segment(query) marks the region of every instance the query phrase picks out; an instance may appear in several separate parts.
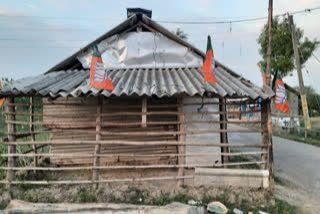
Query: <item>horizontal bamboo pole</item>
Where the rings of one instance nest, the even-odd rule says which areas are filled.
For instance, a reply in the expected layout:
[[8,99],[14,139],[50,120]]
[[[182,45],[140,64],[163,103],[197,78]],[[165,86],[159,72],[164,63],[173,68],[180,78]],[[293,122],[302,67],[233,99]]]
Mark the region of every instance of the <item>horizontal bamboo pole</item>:
[[[261,112],[261,110],[249,110],[251,111],[247,111],[219,112],[213,111],[215,112],[185,112],[169,111],[165,111],[145,112],[118,112],[102,113],[101,115],[102,117],[111,116],[132,116],[153,115],[200,115],[221,114],[233,114],[250,113],[254,113]],[[45,117],[66,118],[73,118],[74,116],[75,115],[69,114],[53,114],[37,113],[29,114],[31,113],[15,112],[7,112],[6,110],[5,114],[7,115],[28,116],[41,116]],[[76,117],[87,118],[92,118],[98,116],[95,114],[82,113],[78,113]]]
[[218,105],[222,104],[231,105],[240,105],[255,104],[262,104],[258,102],[233,102],[227,101],[226,103],[216,102],[206,102],[200,103],[202,102],[185,103],[183,104],[184,106],[201,105]]
[[249,162],[244,162],[228,163],[220,164],[216,164],[215,167],[231,166],[247,165],[251,165],[256,164],[258,165],[266,163],[266,161],[247,161]]
[[145,154],[131,153],[125,154],[127,153],[111,154],[100,154],[94,155],[96,154],[75,153],[48,153],[26,154],[17,154],[19,153],[11,154],[1,154],[0,156],[3,157],[62,157],[67,158],[65,157],[72,158],[85,158],[106,157],[114,158],[129,157],[137,157],[141,158],[146,157],[178,157],[182,156],[189,157],[202,157],[207,156],[212,157],[213,155],[232,156],[252,155],[267,154],[267,152],[255,151],[253,152],[245,152],[223,153],[217,152],[207,153],[203,153],[181,154],[174,154],[170,153],[166,154],[160,153],[162,154]]
[[[31,105],[36,106],[43,106],[48,105],[48,106],[52,105],[53,106],[58,105],[69,106],[67,105],[74,106],[94,106],[97,104],[95,103],[78,103],[66,102],[68,103],[60,102],[56,102],[52,103],[34,103]],[[260,102],[254,101],[240,101],[242,102],[236,101],[229,101],[225,104],[230,105],[236,105],[255,104],[261,104]],[[224,103],[216,102],[194,102],[192,103],[186,103],[182,104],[185,106],[196,105],[217,105],[222,104]],[[151,104],[147,106],[153,108],[162,108],[162,107],[166,108],[177,107],[177,104],[163,104],[153,105]],[[6,104],[6,106],[30,106],[30,104],[28,103],[14,103],[10,104]],[[124,107],[123,105],[119,105],[111,103],[107,103],[106,104],[111,106],[109,107]],[[141,109],[141,105],[126,105],[125,107],[139,108],[140,107]]]
[[[191,120],[182,122],[176,121],[147,121],[146,124],[149,125],[169,125],[188,124],[196,123],[207,124],[259,124],[261,123],[260,119],[259,121],[214,121],[194,120]],[[79,127],[80,126],[95,127],[97,123],[93,122],[76,122],[76,124],[72,122],[61,122],[57,121],[57,122],[48,123],[44,122],[32,122],[33,125],[54,126],[70,126],[70,128],[74,128],[75,126]],[[102,122],[101,125],[102,127],[109,126],[141,126],[141,122]],[[29,125],[30,123],[31,122],[23,121],[16,121],[6,120],[5,122],[8,124],[14,124]]]
[[[244,144],[243,143],[225,144],[210,142],[186,142],[180,143],[176,141],[146,141],[142,142],[138,141],[115,141],[117,140],[111,141],[74,141],[61,140],[57,141],[36,141],[36,144],[39,145],[43,144],[48,145],[94,145],[98,144],[105,145],[123,145],[144,146],[166,145],[184,145],[195,146],[228,147],[248,147],[259,148],[266,147],[269,145],[259,144],[252,144],[248,143]],[[16,145],[32,145],[35,143],[33,142],[4,142],[4,144],[9,145],[7,144]]]
[[160,165],[129,165],[107,166],[93,166],[71,167],[0,167],[0,169],[5,170],[10,170],[19,171],[24,170],[49,171],[67,171],[88,170],[93,170],[100,169],[98,170],[111,169],[149,169],[170,168],[185,168],[206,167],[212,167],[233,166],[242,165],[259,164],[266,163],[266,161],[253,161],[251,162],[250,161],[246,162],[229,163],[221,164],[196,164],[164,165],[166,164]]
[[[186,135],[184,134],[193,135],[200,134],[221,133],[257,133],[262,131],[259,129],[235,129],[225,130],[215,129],[213,130],[207,130],[185,131],[140,131],[124,132],[120,132],[100,131],[101,135],[108,136],[154,136],[173,135]],[[96,130],[85,130],[87,131],[81,130],[52,130],[50,131],[44,131],[22,132],[16,132],[6,133],[9,135],[16,135],[14,136],[33,134],[55,133],[75,134],[79,133],[84,134],[84,133],[91,134],[96,134]]]
[[302,115],[291,115],[279,114],[281,115],[275,114],[271,114],[271,116],[276,117],[295,117],[304,118],[304,116]]
[[106,183],[125,182],[139,182],[146,181],[165,180],[169,180],[188,179],[192,179],[195,177],[191,175],[189,176],[177,176],[157,177],[153,177],[139,178],[135,178],[115,179],[110,179],[90,180],[71,180],[51,181],[12,181],[10,182],[6,180],[2,180],[1,179],[0,184],[30,184],[41,185],[60,184],[87,184]]
[[105,136],[106,135],[111,136],[109,135],[124,136],[153,136],[172,135],[187,135],[185,134],[192,135],[200,134],[219,133],[250,133],[261,132],[261,130],[246,129],[226,130],[214,129],[216,130],[206,130],[186,131],[159,131],[131,132],[118,132],[100,131],[101,135]]

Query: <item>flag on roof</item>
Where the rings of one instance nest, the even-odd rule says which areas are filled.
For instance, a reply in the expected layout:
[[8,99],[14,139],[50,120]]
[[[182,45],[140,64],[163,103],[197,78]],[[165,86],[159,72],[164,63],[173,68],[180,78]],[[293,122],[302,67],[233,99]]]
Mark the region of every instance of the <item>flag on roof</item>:
[[[5,98],[1,98],[3,99],[0,99],[0,108],[2,106],[5,100]],[[0,90],[2,88],[1,81],[0,82]]]
[[267,72],[265,68],[266,67],[263,67],[260,63],[260,68],[262,76],[263,81],[263,85],[267,85]]
[[206,57],[202,67],[202,72],[204,75],[204,82],[209,82],[213,83],[215,87],[217,87],[216,85],[215,76],[216,72],[215,67],[214,55],[211,43],[211,39],[209,35],[208,37],[207,46]]
[[99,88],[107,90],[114,90],[114,86],[113,86],[112,82],[108,76],[106,71],[102,60],[101,55],[96,45],[94,45],[93,48],[93,53],[91,62],[90,73],[90,83],[91,87]]
[[275,109],[282,111],[286,114],[287,114],[289,110],[289,106],[288,104],[286,90],[280,74],[277,68],[272,84],[272,89],[274,90],[275,94]]

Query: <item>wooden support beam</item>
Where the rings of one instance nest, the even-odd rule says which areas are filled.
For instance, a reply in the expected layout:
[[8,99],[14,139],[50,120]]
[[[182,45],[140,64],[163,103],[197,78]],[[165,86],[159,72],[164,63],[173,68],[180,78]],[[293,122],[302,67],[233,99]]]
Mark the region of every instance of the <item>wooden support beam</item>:
[[[273,155],[273,151],[272,134],[271,113],[271,101],[269,100],[262,103],[261,107],[262,113],[261,111],[261,116],[262,140],[262,144],[264,145],[268,145],[268,147],[262,147],[261,150],[262,150],[261,161],[264,163],[260,165],[262,170],[263,169],[267,169],[267,160],[269,156],[268,166],[269,172],[269,184],[270,190],[273,194],[274,190],[274,176]],[[264,153],[268,152],[268,155]]]
[[[180,113],[178,117],[179,123],[180,121],[179,130],[181,132],[185,132],[185,127],[184,122],[185,120],[183,112],[183,97],[179,97],[178,99],[177,97],[178,108],[178,112]],[[181,143],[178,147],[178,154],[180,155],[184,155],[185,153],[185,145],[180,145],[185,142],[186,136],[185,134],[181,134],[178,138],[179,143]],[[185,156],[179,156],[178,159],[178,164],[180,165],[184,165],[185,163]],[[184,167],[182,167],[178,169],[178,176],[184,176]],[[177,185],[179,186],[184,185],[184,180],[182,179],[183,180],[178,180]]]
[[[226,104],[226,98],[221,98],[220,100],[219,98],[219,103],[222,103],[220,104],[219,105],[219,111],[221,112],[225,112],[227,111]],[[228,144],[228,136],[227,132],[221,132],[220,135],[220,143],[223,144]],[[221,156],[221,160],[222,164],[228,163],[229,161],[228,156]],[[220,122],[226,122],[227,120],[227,115],[225,114],[220,114]],[[227,130],[227,123],[220,123],[220,130]],[[229,152],[229,148],[227,147],[221,147],[221,153],[227,153]],[[225,168],[227,168],[227,165],[224,165]]]
[[[266,149],[269,145],[267,144],[260,144],[262,143],[257,144],[250,142],[248,142],[244,144],[242,143],[224,144],[212,142],[201,142],[197,141],[189,142],[165,141],[132,141],[114,140],[102,141],[96,142],[98,141],[82,140],[63,140],[55,141],[57,140],[53,141],[37,141],[38,146],[39,145],[95,145],[99,144],[108,145],[126,145],[145,146],[164,145],[168,146],[169,145],[173,145],[177,146],[182,144],[184,145],[193,146],[197,146],[220,147],[235,147],[260,148],[265,147]],[[24,142],[20,141],[22,142],[17,142],[3,143],[8,145],[10,144],[13,145],[31,145],[34,143],[30,142]]]
[[271,103],[269,100],[267,107],[268,105],[267,114],[267,123],[268,139],[269,139],[268,143],[269,147],[268,146],[269,152],[269,156],[268,154],[269,160],[269,185],[271,193],[274,194],[274,167],[273,150],[272,132],[271,109]]
[[[12,144],[9,143],[11,142],[15,142],[16,140],[16,139],[15,135],[9,134],[8,135],[8,142],[9,140],[8,147],[8,154],[15,154],[16,152],[16,145]],[[12,170],[8,170],[7,173],[7,180],[10,186],[10,182],[15,180],[15,172]],[[8,160],[8,164],[7,164],[9,168],[11,167],[15,167],[16,158],[14,157],[9,157]],[[12,133],[16,132],[16,125],[14,124],[8,124],[8,133]],[[15,111],[15,107],[13,106],[6,106],[6,111],[14,113]],[[9,114],[11,115],[6,115],[8,121],[9,120],[15,120],[15,115],[13,114]],[[9,104],[14,103],[14,99],[13,97],[9,97],[8,96],[7,101]]]
[[[262,143],[263,145],[267,145],[269,142],[268,129],[267,124],[268,126],[268,111],[269,107],[268,106],[269,102],[263,102],[261,106],[261,127],[262,133],[261,131],[262,137]],[[267,160],[267,156],[266,154],[262,154],[261,157],[261,161],[265,161]],[[260,165],[261,169],[266,169],[267,167],[267,165],[265,164]],[[266,152],[268,149],[267,147],[263,147],[261,148],[262,152]]]
[[[67,171],[88,170],[92,170],[94,171],[98,169],[102,170],[115,169],[119,170],[120,169],[150,169],[179,168],[177,169],[183,168],[187,168],[208,167],[223,167],[224,165],[233,166],[245,165],[260,164],[264,162],[262,161],[248,161],[244,162],[240,162],[221,164],[210,163],[196,164],[188,164],[178,165],[180,164],[174,165],[170,164],[170,165],[165,164],[153,165],[117,165],[97,166],[95,167],[91,166],[87,166],[65,167],[9,167],[0,167],[0,169],[7,170],[23,171],[27,170],[48,171]],[[99,180],[94,180],[97,181]]]
[[[103,97],[100,97],[99,95],[98,100],[97,110],[96,125],[96,141],[101,141],[101,117],[103,102]],[[100,158],[101,157],[97,156],[94,158],[93,167],[99,167],[100,165]],[[99,180],[99,169],[95,169],[97,170],[93,170],[93,180],[95,181]],[[101,144],[97,144],[95,147],[95,153],[93,154],[97,155],[100,154],[101,146]],[[98,184],[97,183],[96,188],[98,188]]]
[[[31,135],[31,141],[34,142],[35,142],[35,134],[31,133],[34,132],[34,126],[33,124],[34,118],[33,114],[34,112],[33,97],[30,97],[30,107],[29,105],[30,111],[29,124]],[[36,155],[37,153],[37,149],[36,144],[31,145],[33,146],[34,161],[33,163],[34,167],[36,167],[38,162],[38,159]]]
[[[135,178],[112,179],[103,180],[101,179],[97,181],[89,180],[72,180],[52,181],[13,181],[12,184],[24,184],[43,185],[48,185],[71,184],[77,184],[75,185],[84,184],[104,183],[127,182],[140,182],[144,181],[144,182],[148,181],[165,180],[187,179],[194,179],[194,176],[190,175],[181,177],[176,176],[156,177]],[[0,184],[6,184],[9,182],[5,181],[0,181]]]
[[[145,95],[142,99],[142,113],[146,113],[147,111],[147,98]],[[142,114],[142,122],[141,127],[147,127],[147,116],[146,114]]]

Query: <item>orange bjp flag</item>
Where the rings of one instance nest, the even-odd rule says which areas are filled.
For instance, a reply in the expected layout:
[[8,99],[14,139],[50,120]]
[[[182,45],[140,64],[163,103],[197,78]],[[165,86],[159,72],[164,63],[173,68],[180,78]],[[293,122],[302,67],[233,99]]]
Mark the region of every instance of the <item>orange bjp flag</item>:
[[275,109],[282,111],[286,114],[289,112],[289,107],[287,99],[286,90],[280,74],[277,69],[272,83],[272,89],[274,90],[275,94]]
[[213,83],[214,86],[217,87],[216,85],[215,76],[216,72],[215,67],[214,55],[211,42],[211,38],[212,37],[208,36],[207,46],[206,57],[202,67],[202,73],[203,73],[205,77],[204,78],[204,82],[209,82]]
[[263,85],[267,85],[267,72],[265,68],[261,66],[263,65],[259,64],[262,76],[263,81]]
[[94,45],[93,48],[93,53],[91,62],[90,73],[90,86],[92,87],[99,88],[112,91],[113,89],[114,91],[114,87],[112,83],[112,82],[108,76],[104,67],[103,61],[102,60],[101,55],[96,45]]
[[[5,98],[1,98],[3,99],[0,99],[0,108],[2,106],[5,100]],[[1,81],[0,82],[0,90],[2,88]]]

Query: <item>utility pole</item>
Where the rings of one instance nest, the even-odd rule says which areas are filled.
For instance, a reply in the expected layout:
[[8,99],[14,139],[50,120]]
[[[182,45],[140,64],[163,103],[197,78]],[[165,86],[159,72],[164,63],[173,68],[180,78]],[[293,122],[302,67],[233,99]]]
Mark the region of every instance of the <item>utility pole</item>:
[[[274,177],[273,156],[273,150],[272,133],[271,112],[271,104],[270,100],[266,102],[263,105],[265,109],[264,113],[261,113],[261,119],[265,117],[265,123],[267,124],[264,124],[266,128],[263,134],[268,145],[268,152],[269,162],[268,166],[269,170],[269,184],[272,195],[274,192]],[[268,23],[268,39],[267,60],[267,73],[266,83],[270,88],[271,76],[271,52],[272,30],[272,26],[273,0],[269,0]],[[263,154],[260,159],[266,159],[266,158]],[[264,152],[267,149],[263,149]]]
[[268,40],[267,57],[267,81],[266,81],[268,86],[270,86],[271,78],[271,49],[272,31],[272,22],[273,4],[273,0],[269,0],[269,6],[268,23]]
[[301,68],[300,59],[297,45],[297,41],[295,32],[295,28],[292,15],[289,15],[289,20],[290,28],[292,36],[293,50],[294,48],[294,54],[296,62],[296,66],[298,77],[299,82],[300,94],[302,105],[304,115],[305,127],[305,138],[307,138],[307,129],[310,128],[310,123],[308,111],[306,96],[304,90],[304,85],[302,73]]

